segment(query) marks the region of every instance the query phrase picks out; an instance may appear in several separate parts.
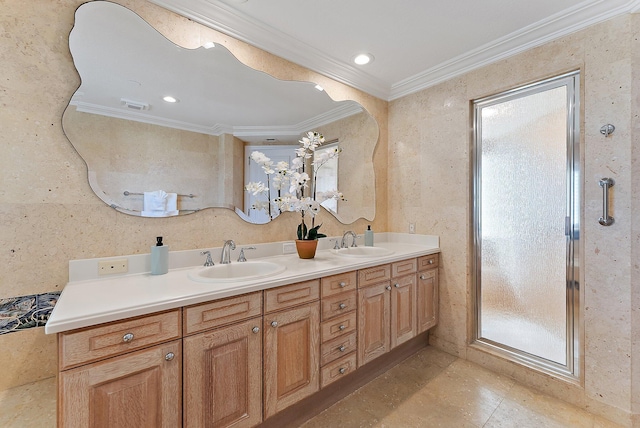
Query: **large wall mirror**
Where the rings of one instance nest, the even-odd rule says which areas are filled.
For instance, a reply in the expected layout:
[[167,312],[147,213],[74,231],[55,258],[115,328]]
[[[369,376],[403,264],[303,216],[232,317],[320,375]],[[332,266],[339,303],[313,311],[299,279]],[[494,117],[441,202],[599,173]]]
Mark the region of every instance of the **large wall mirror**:
[[244,189],[250,167],[246,151],[258,147],[297,148],[299,139],[308,131],[317,131],[342,150],[337,167],[337,186],[347,199],[328,209],[342,223],[351,223],[360,218],[373,219],[375,212],[375,189],[373,154],[379,132],[376,120],[355,101],[334,101],[312,82],[283,81],[244,65],[222,46],[212,43],[196,49],[183,48],[168,40],[132,11],[113,3],[95,0],[77,8],[75,24],[69,38],[70,49],[82,83],[73,96],[63,116],[63,128],[70,141],[87,164],[90,185],[99,198],[117,210],[132,215],[144,215],[145,192],[160,191],[177,194],[177,214],[181,215],[212,207],[232,208],[245,220],[257,223],[266,221],[251,215]]

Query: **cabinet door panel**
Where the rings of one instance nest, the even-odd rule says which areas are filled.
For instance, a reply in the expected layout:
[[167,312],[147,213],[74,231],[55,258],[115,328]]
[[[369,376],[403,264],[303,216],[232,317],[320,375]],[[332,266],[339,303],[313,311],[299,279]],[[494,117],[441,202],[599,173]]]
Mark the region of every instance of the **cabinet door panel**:
[[319,302],[310,304],[291,309],[286,311],[264,315],[264,392],[265,419],[300,400],[319,390],[319,369],[320,307]]
[[262,360],[261,356],[262,346],[262,337],[260,329],[262,322],[261,317],[189,337],[184,339],[185,358],[184,365],[185,427],[250,427],[262,422]]
[[416,274],[413,274],[392,280],[391,303],[391,347],[393,348],[402,343],[412,338],[416,335],[417,328],[416,305]]
[[181,396],[182,350],[180,341],[176,341],[62,372],[59,377],[59,427],[135,428],[175,427],[181,425],[182,403]]
[[417,297],[418,333],[422,333],[436,325],[438,321],[438,268],[422,272],[420,272],[417,287]]
[[387,281],[374,286],[371,286],[358,290],[358,367],[363,365],[388,351],[390,347],[390,284],[391,282]]

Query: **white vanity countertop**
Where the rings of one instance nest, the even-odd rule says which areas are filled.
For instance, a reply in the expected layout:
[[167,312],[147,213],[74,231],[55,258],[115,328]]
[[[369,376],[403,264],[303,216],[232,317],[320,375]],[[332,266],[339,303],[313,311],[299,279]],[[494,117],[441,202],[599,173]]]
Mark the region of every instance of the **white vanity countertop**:
[[[393,251],[389,256],[356,258],[336,255],[330,249],[319,249],[314,259],[302,260],[296,254],[278,255],[256,258],[247,253],[249,260],[265,260],[287,266],[283,272],[269,277],[250,280],[212,283],[196,282],[188,277],[189,273],[202,268],[202,265],[170,269],[166,275],[152,275],[147,272],[106,278],[71,281],[66,285],[45,327],[45,333],[51,334],[176,308],[313,279],[439,252],[439,239],[433,236],[384,233],[376,235],[375,247],[383,247]],[[231,263],[238,263],[233,258]]]

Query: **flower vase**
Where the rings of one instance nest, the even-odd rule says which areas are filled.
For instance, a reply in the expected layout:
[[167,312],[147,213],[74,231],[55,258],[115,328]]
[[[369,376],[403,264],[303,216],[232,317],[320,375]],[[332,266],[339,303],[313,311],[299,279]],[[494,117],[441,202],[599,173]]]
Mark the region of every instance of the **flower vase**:
[[311,259],[315,257],[316,250],[317,248],[318,240],[296,240],[296,246],[298,254],[301,259]]

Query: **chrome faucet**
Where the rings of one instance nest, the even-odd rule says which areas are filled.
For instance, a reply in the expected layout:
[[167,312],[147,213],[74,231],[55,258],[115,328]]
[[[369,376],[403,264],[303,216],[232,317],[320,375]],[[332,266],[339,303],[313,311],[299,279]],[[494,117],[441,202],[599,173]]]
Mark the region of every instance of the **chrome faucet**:
[[203,251],[199,254],[207,256],[206,257],[206,260],[204,264],[205,268],[206,267],[214,266],[214,262],[212,260],[210,251]]
[[347,248],[347,238],[348,236],[352,236],[352,243],[351,247],[357,247],[357,245],[356,241],[357,237],[356,233],[350,230],[346,231],[343,235],[341,244],[341,248]]
[[221,258],[220,263],[223,264],[227,264],[231,263],[230,258],[230,254],[231,250],[235,250],[236,246],[234,241],[232,240],[226,240],[222,248],[221,254]]

